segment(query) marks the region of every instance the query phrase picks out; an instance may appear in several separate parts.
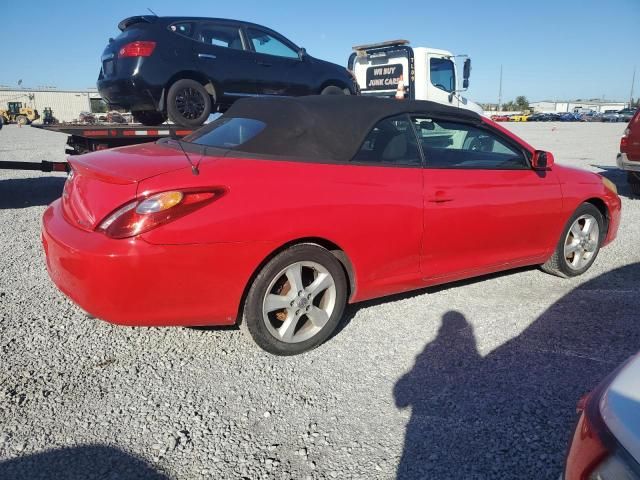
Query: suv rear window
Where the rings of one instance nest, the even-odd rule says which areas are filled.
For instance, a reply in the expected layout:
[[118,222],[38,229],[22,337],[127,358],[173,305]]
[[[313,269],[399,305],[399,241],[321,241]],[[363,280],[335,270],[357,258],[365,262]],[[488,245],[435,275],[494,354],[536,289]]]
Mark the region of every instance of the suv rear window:
[[228,149],[233,149],[242,145],[257,136],[267,125],[263,122],[258,120],[246,118],[227,118],[221,117],[208,125],[198,130],[192,134],[184,138],[183,141],[199,145]]

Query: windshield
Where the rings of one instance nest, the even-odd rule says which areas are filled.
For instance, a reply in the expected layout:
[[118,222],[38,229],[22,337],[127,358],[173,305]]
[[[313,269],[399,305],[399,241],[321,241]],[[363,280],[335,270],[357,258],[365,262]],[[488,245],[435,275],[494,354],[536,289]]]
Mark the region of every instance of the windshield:
[[438,88],[445,91],[450,92],[455,91],[455,80],[454,65],[452,61],[444,58],[430,58],[431,83]]
[[267,125],[263,122],[258,120],[245,118],[229,118],[221,117],[186,137],[182,141],[199,145],[228,149],[233,149],[249,141],[261,132]]

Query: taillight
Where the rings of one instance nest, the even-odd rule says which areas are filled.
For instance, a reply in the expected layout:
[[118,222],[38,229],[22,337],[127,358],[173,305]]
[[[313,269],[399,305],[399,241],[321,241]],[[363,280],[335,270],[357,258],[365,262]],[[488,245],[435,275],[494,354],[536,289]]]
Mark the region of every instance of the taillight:
[[623,153],[627,153],[626,150],[628,146],[628,141],[630,132],[630,128],[626,128],[620,141],[620,152]]
[[117,209],[103,220],[99,225],[97,229],[112,238],[120,239],[135,236],[174,220],[205,206],[220,197],[223,193],[222,188],[204,191],[171,191],[155,194],[129,203]]
[[119,58],[132,57],[146,57],[150,56],[153,52],[157,43],[153,41],[135,41],[125,45],[119,50],[118,55]]

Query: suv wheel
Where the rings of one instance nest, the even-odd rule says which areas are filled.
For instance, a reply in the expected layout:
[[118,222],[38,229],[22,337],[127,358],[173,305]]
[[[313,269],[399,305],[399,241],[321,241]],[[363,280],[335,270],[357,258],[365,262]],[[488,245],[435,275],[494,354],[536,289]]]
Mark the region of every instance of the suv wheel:
[[167,120],[167,116],[164,113],[155,111],[137,111],[131,113],[135,121],[145,126],[154,126],[159,125],[163,123]]
[[183,79],[176,82],[170,87],[167,97],[167,110],[169,118],[175,123],[185,127],[196,128],[203,124],[208,118],[212,110],[212,100],[210,95],[200,83],[196,81],[188,79]]
[[321,91],[321,95],[349,95],[350,93],[348,89],[344,89],[344,90],[336,86],[327,86]]

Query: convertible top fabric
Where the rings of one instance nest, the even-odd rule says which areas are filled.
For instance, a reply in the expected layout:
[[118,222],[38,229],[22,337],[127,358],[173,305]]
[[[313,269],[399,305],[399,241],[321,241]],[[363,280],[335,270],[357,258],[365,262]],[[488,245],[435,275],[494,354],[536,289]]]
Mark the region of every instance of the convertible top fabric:
[[249,118],[262,121],[267,125],[258,135],[227,153],[228,156],[260,157],[282,157],[297,158],[314,161],[325,161],[348,162],[354,157],[368,134],[379,121],[385,118],[405,113],[422,113],[438,119],[478,124],[482,119],[477,113],[428,101],[417,101],[358,96],[324,95],[291,98],[281,97],[263,97],[238,100],[224,115],[225,118]]

